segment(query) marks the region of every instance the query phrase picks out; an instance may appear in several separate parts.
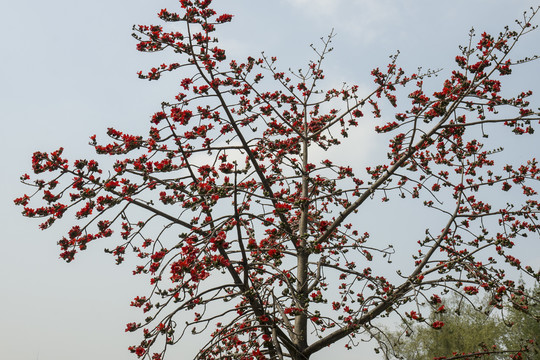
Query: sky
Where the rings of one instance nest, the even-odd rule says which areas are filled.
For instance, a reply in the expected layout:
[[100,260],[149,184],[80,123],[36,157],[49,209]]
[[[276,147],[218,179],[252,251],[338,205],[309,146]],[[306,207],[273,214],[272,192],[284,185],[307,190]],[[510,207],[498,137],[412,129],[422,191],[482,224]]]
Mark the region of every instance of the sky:
[[[0,118],[4,129],[0,134],[3,165],[0,181],[0,211],[2,222],[0,237],[0,358],[18,360],[133,359],[126,348],[139,340],[138,335],[124,333],[125,323],[140,319],[141,314],[128,306],[132,297],[146,293],[146,281],[132,276],[130,265],[115,266],[112,258],[104,254],[100,245],[92,247],[68,265],[58,257],[57,241],[69,225],[69,219],[44,232],[38,229],[39,222],[23,218],[12,200],[28,191],[18,180],[20,175],[30,171],[32,153],[37,150],[50,151],[62,146],[71,159],[91,156],[88,139],[93,134],[103,135],[109,126],[146,134],[149,116],[158,110],[160,102],[174,96],[178,83],[174,77],[154,83],[137,79],[136,72],[175,58],[170,54],[141,54],[136,51],[131,29],[133,24],[154,24],[159,22],[155,15],[162,8],[174,9],[178,4],[173,0],[146,1],[95,0],[89,2],[20,0],[0,2],[0,24],[3,34],[0,65]],[[304,67],[313,55],[308,44],[316,44],[335,29],[334,50],[329,57],[325,70],[329,85],[337,86],[344,82],[359,84],[362,89],[372,88],[371,69],[386,66],[389,56],[400,50],[399,65],[414,72],[419,67],[449,69],[458,53],[458,45],[467,43],[469,28],[497,33],[518,18],[532,5],[540,5],[539,1],[465,0],[446,1],[356,0],[215,0],[216,7],[236,16],[218,35],[231,57],[259,56],[260,52],[277,56],[283,69]],[[540,93],[540,63],[536,62],[516,72],[514,86],[525,86]],[[373,345],[362,346],[347,353],[339,347],[312,358],[316,360],[332,355],[345,359],[381,359],[372,352]],[[527,55],[540,54],[540,31],[526,38],[515,52]],[[364,134],[357,134],[367,149],[364,157],[370,157],[378,144]],[[528,256],[539,265],[539,258],[531,255],[540,251],[537,238]],[[344,145],[343,154],[354,153],[355,141]],[[540,155],[537,146],[526,149]]]

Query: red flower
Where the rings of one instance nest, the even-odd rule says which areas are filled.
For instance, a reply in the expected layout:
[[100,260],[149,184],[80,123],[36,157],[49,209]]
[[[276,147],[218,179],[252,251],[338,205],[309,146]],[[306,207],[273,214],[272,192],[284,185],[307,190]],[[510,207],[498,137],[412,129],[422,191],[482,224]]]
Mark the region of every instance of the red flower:
[[432,328],[436,329],[440,329],[444,326],[444,322],[440,321],[435,321],[435,322],[431,324]]
[[415,320],[418,320],[420,318],[417,312],[415,311],[411,311],[410,313],[410,317]]
[[145,351],[144,348],[143,348],[139,346],[135,351],[136,355],[140,357],[143,355],[144,355]]
[[222,23],[229,22],[232,20],[233,15],[227,14],[223,14],[216,18],[216,22],[218,23]]
[[126,329],[125,332],[132,332],[136,330],[137,328],[137,324],[133,322],[134,323],[129,323],[126,325]]
[[441,305],[436,311],[438,313],[444,312],[446,311],[445,309],[445,305]]
[[467,286],[462,289],[464,290],[466,294],[470,295],[474,295],[478,293],[478,288],[476,287],[471,286]]

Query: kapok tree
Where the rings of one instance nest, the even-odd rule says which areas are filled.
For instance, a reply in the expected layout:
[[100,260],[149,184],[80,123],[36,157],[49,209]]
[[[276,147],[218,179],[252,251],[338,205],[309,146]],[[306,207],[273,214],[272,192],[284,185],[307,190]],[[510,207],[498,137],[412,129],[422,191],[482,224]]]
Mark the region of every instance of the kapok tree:
[[[180,14],[164,9],[157,14],[164,23],[180,22],[185,31],[167,31],[162,25],[134,26],[137,49],[143,52],[172,51],[176,61],[138,74],[141,79],[156,80],[173,70],[180,76],[180,92],[151,117],[148,136],[132,135],[109,127],[107,134],[113,140],[105,145],[92,136],[90,143],[98,154],[114,159],[112,169],[103,169],[96,160],[67,161],[60,150],[33,153],[32,171],[43,178],[21,177],[35,192],[14,201],[24,207],[23,216],[43,218],[41,230],[49,227],[59,219],[74,215],[75,224],[59,242],[61,257],[70,263],[78,252],[118,233],[116,246],[107,250],[120,264],[129,252],[140,258],[133,273],[149,277],[150,288],[130,304],[143,310],[146,319],[127,324],[126,331],[142,331],[143,341],[129,349],[140,358],[163,359],[168,348],[193,334],[207,334],[208,341],[194,359],[307,359],[320,350],[341,340],[350,348],[358,337],[384,339],[376,319],[391,316],[423,322],[422,305],[444,312],[440,299],[453,292],[474,303],[478,291],[492,295],[490,307],[503,309],[506,302],[526,312],[528,296],[504,271],[510,269],[539,280],[539,271],[521,263],[510,251],[520,236],[539,236],[537,187],[540,177],[538,161],[520,156],[519,163],[495,164],[496,151],[485,150],[478,137],[490,132],[508,132],[508,136],[532,136],[540,115],[529,104],[530,90],[503,96],[501,79],[510,76],[515,65],[533,60],[510,61],[509,54],[522,37],[534,29],[530,22],[539,9],[534,9],[512,30],[508,28],[495,37],[485,33],[462,48],[450,77],[433,93],[423,91],[425,74],[406,74],[393,59],[387,68],[372,70],[375,84],[372,93],[362,94],[357,85],[321,91],[323,60],[330,51],[331,36],[324,41],[306,70],[291,74],[278,71],[275,57],[250,57],[243,61],[230,60],[215,38],[216,28],[232,20],[232,14],[218,14],[210,8],[211,0],[181,0]],[[406,201],[413,214],[415,205],[439,214],[421,235],[399,230],[399,241],[409,243],[410,254],[399,253],[400,260],[412,256],[411,264],[394,267],[387,260],[393,250],[369,235],[369,227],[387,225],[358,223],[355,212],[379,201]],[[381,139],[389,139],[388,160],[377,164],[340,163],[320,156],[336,146],[360,121],[371,122]],[[387,100],[394,109],[389,121],[381,112]],[[409,95],[398,108],[397,95],[404,91]],[[445,325],[435,321],[434,331]],[[30,208],[30,201],[42,203]]]

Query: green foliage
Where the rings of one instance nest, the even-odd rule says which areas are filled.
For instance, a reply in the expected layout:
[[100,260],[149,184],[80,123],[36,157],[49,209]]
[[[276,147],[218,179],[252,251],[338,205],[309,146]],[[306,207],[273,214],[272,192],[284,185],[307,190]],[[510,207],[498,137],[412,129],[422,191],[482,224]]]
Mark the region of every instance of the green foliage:
[[[529,352],[523,355],[524,359],[532,360],[540,358],[540,287],[538,284],[530,293],[531,298],[527,302],[527,312],[520,311],[513,307],[510,310],[506,320],[512,325],[510,330],[506,334],[504,343],[509,348],[518,348],[525,342],[532,340],[531,344],[527,345],[531,348]],[[525,298],[517,300],[516,308]]]
[[[507,351],[521,350],[527,345],[528,351],[521,352],[522,360],[529,360],[538,359],[540,355],[540,349],[538,345],[540,338],[540,304],[537,299],[540,291],[538,286],[521,299],[514,299],[515,306],[506,308],[504,317],[490,310],[489,301],[484,301],[483,309],[475,307],[456,296],[447,301],[443,312],[432,311],[428,324],[441,320],[445,325],[439,329],[434,329],[425,323],[417,324],[410,321],[400,330],[389,334],[387,340],[382,342],[387,344],[387,359],[396,359],[419,360],[461,358],[490,360],[509,359],[511,354]],[[527,304],[525,311],[518,310],[522,304]],[[463,357],[464,354],[479,354],[475,357]]]

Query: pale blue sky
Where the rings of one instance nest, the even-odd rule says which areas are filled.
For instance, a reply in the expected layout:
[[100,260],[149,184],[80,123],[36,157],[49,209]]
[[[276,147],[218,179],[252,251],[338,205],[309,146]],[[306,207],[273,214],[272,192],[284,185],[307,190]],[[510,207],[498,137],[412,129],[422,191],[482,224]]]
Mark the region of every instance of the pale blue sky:
[[[174,76],[163,81],[149,82],[137,79],[137,71],[163,62],[163,56],[174,62],[172,55],[139,54],[135,49],[135,40],[130,36],[132,24],[159,23],[155,15],[162,8],[174,9],[177,1],[95,0],[91,2],[18,0],[2,2],[0,6],[1,46],[0,118],[3,124],[0,143],[4,163],[0,180],[0,212],[2,221],[0,275],[0,358],[14,360],[133,359],[126,348],[139,340],[138,335],[124,333],[125,323],[141,318],[141,314],[128,306],[132,298],[145,292],[146,282],[131,275],[131,266],[116,266],[97,243],[70,265],[59,259],[56,242],[69,224],[68,217],[45,233],[37,229],[38,222],[23,218],[11,201],[28,190],[17,182],[21,174],[30,171],[30,157],[35,150],[49,151],[63,145],[70,158],[89,156],[88,137],[93,134],[103,135],[109,126],[145,134],[149,116],[158,109],[161,101],[171,98],[176,92],[177,82]],[[485,30],[497,32],[522,14],[530,5],[540,5],[540,1],[464,0],[451,1],[353,0],[215,0],[216,6],[236,15],[232,23],[224,27],[220,37],[230,57],[257,55],[263,50],[269,55],[277,56],[284,69],[303,67],[311,56],[309,45],[335,28],[334,52],[329,57],[325,72],[330,84],[357,83],[364,88],[371,88],[370,70],[375,67],[385,67],[389,56],[399,49],[401,53],[400,66],[414,71],[419,65],[428,68],[447,68],[452,65],[459,44],[466,44],[469,27],[474,26],[479,33]],[[372,345],[346,352],[339,346],[312,358],[316,360],[331,357],[346,359],[380,359],[371,353]],[[516,72],[516,78],[540,94],[540,63],[528,64],[528,72]],[[524,54],[540,54],[540,31],[521,44],[518,52]],[[361,135],[369,150],[377,147],[370,138]],[[192,352],[190,347],[175,350],[180,354]],[[536,238],[536,243],[531,254],[538,253],[540,247]]]

